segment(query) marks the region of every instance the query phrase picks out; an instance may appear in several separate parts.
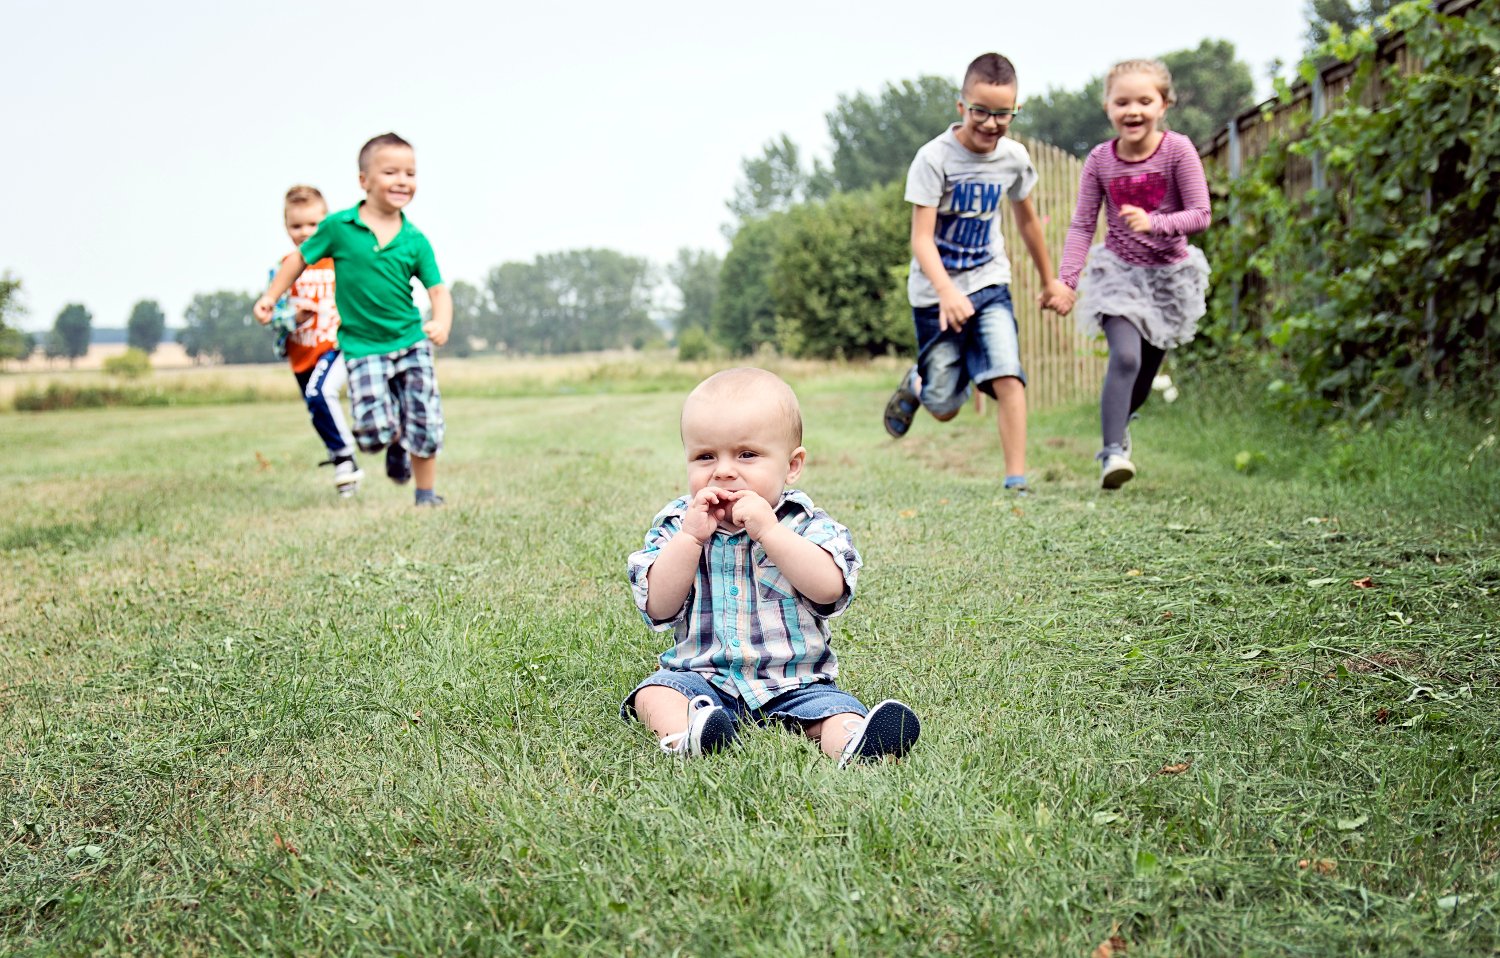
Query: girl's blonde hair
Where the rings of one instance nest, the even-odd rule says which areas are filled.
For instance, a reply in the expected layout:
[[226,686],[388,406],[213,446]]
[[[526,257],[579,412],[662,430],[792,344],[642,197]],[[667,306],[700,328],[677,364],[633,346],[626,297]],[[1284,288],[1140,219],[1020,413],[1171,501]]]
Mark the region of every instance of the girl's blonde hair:
[[1118,62],[1112,67],[1107,75],[1103,91],[1104,105],[1108,105],[1109,93],[1114,81],[1121,76],[1134,73],[1144,73],[1154,80],[1159,93],[1167,106],[1173,105],[1176,101],[1171,75],[1167,67],[1160,60],[1142,59],[1134,59]]

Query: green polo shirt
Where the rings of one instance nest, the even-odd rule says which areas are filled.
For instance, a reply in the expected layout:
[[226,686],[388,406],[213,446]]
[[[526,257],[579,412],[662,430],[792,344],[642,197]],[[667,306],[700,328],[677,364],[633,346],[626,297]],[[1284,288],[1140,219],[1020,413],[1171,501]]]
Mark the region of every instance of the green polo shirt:
[[384,248],[358,215],[363,202],[355,207],[328,215],[299,249],[304,260],[310,264],[330,255],[335,262],[335,297],[340,316],[339,344],[348,359],[404,350],[425,338],[420,311],[414,303],[411,282],[414,276],[428,289],[443,283],[430,242],[402,213],[402,224],[396,236]]

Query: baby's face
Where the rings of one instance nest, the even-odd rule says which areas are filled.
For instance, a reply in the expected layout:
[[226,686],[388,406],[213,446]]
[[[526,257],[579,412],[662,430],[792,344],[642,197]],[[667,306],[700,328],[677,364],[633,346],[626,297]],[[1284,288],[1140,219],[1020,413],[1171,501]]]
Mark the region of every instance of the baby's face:
[[805,450],[794,443],[783,407],[773,399],[750,397],[731,402],[708,399],[691,399],[683,411],[681,430],[687,463],[690,493],[694,495],[710,485],[729,491],[752,490],[775,507],[785,485],[798,479],[805,457]]

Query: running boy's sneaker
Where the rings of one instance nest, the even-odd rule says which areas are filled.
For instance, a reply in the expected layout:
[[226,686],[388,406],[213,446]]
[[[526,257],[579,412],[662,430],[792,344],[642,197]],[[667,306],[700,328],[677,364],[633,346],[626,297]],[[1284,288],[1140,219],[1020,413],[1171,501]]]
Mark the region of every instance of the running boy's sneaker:
[[397,442],[392,442],[386,451],[386,474],[394,482],[398,484],[404,484],[412,478],[412,471],[410,457],[407,451]]
[[338,493],[342,497],[349,497],[354,495],[357,491],[364,474],[353,458],[343,458],[334,462],[334,480]]
[[904,704],[896,700],[884,700],[875,706],[863,720],[851,719],[846,721],[846,727],[853,733],[847,742],[837,766],[842,769],[855,762],[877,759],[886,756],[901,757],[914,745],[920,735],[920,723],[914,712]]
[[919,396],[919,374],[917,365],[913,365],[906,373],[885,407],[883,423],[888,434],[897,439],[902,438],[908,431],[915,415],[921,404]]
[[709,696],[698,696],[689,701],[689,726],[685,731],[666,736],[660,740],[660,746],[665,753],[686,757],[698,757],[728,746],[736,738],[735,721],[729,710],[715,704]]
[[1104,459],[1101,469],[1101,487],[1110,490],[1117,489],[1134,477],[1136,473],[1136,469],[1130,459],[1122,455],[1109,455]]

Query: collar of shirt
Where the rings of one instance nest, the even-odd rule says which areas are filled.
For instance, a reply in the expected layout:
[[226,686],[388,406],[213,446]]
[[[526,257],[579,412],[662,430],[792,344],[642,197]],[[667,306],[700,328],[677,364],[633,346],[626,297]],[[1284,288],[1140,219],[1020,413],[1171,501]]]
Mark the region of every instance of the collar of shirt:
[[[362,200],[355,206],[329,215],[328,219],[338,222],[350,224],[374,236],[374,232],[358,215],[367,201]],[[411,229],[409,221],[405,216],[404,211],[397,211],[401,218],[401,225],[397,233],[384,248],[389,248],[397,243]]]

